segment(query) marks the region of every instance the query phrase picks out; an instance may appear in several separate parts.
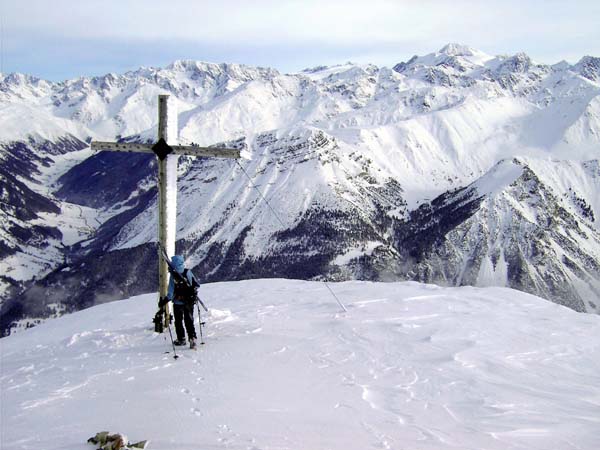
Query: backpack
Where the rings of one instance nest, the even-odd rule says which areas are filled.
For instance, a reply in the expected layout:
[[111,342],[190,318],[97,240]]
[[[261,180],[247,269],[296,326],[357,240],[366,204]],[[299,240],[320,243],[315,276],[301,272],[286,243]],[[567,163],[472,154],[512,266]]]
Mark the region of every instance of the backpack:
[[199,286],[197,282],[193,277],[192,281],[192,285],[190,286],[187,281],[187,277],[188,269],[186,268],[181,275],[181,277],[177,276],[173,276],[174,285],[174,289],[173,300],[179,300],[192,304],[196,302],[198,288]]
[[155,315],[153,320],[154,326],[154,331],[158,333],[162,333],[164,330],[164,326],[163,322],[164,318],[164,309],[162,308],[161,307]]

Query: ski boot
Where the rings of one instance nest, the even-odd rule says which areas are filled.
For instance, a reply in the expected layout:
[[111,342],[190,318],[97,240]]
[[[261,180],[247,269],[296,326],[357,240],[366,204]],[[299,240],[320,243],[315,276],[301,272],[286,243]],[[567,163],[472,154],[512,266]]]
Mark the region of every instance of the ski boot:
[[196,348],[196,339],[192,338],[190,340],[190,349],[195,350]]
[[182,346],[186,345],[186,339],[184,338],[180,339],[178,339],[173,342],[174,345],[177,346]]

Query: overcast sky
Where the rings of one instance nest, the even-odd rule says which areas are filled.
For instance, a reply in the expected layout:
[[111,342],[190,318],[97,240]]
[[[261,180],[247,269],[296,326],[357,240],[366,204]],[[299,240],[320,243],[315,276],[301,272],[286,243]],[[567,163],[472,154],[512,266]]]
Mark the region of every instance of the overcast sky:
[[554,63],[564,59],[574,64],[584,55],[600,56],[600,0],[531,0],[478,1],[470,0],[344,0],[265,1],[219,0],[0,0],[1,31],[0,68],[3,72],[22,72],[53,80],[131,70],[141,66],[164,66],[177,59],[193,59],[214,62],[231,62],[273,67],[287,73],[322,64],[328,65],[350,61],[391,66],[416,54],[423,55],[437,50],[449,42],[463,43],[492,54],[513,54],[522,50],[539,62]]

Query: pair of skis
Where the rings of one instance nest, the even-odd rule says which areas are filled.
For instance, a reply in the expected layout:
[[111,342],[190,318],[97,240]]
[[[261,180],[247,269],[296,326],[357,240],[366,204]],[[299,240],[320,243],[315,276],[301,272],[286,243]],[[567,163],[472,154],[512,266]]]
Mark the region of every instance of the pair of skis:
[[[191,288],[190,284],[187,278],[182,273],[178,272],[174,265],[172,263],[167,253],[165,248],[159,243],[159,247],[161,255],[168,267],[169,273],[180,282],[184,283]],[[202,300],[196,295],[195,302],[198,310],[199,326],[200,336],[201,340],[200,344],[203,345],[205,344],[203,337],[203,333],[202,329],[205,324],[202,320],[200,306],[208,313],[208,309]],[[173,345],[174,358],[177,359],[178,357],[176,353],[174,343]],[[169,326],[169,331],[171,338],[173,344],[172,332],[171,334],[170,323]]]

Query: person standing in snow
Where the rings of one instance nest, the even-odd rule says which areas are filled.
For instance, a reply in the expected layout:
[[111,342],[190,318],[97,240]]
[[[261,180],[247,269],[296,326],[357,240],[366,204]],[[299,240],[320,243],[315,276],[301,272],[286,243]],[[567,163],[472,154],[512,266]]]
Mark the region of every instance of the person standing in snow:
[[200,285],[191,270],[185,268],[184,259],[181,255],[174,255],[171,259],[172,264],[182,278],[170,274],[167,297],[160,302],[172,301],[174,314],[175,327],[177,339],[173,345],[181,346],[186,344],[185,332],[186,330],[191,349],[196,349],[196,334],[194,326],[194,307],[196,300],[196,288]]

